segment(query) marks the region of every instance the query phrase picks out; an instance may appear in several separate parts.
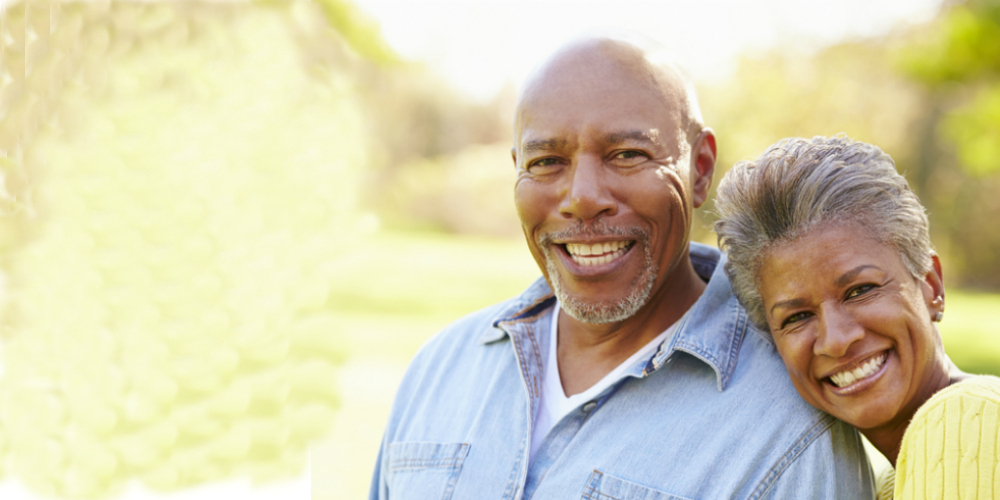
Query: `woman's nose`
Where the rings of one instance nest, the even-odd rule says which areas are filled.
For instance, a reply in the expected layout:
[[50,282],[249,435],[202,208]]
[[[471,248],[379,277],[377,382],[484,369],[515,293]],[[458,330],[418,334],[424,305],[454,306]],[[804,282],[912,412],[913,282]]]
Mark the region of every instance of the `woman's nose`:
[[853,316],[849,314],[841,308],[836,307],[831,309],[823,311],[819,320],[819,328],[818,337],[814,344],[814,354],[838,358],[847,354],[852,344],[864,337],[865,331],[864,327],[855,320]]

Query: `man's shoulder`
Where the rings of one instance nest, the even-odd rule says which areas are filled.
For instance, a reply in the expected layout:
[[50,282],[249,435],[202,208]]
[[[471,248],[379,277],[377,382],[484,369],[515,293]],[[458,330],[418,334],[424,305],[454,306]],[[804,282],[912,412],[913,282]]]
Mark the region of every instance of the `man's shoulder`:
[[413,362],[438,362],[441,358],[451,355],[461,355],[460,351],[465,351],[496,343],[504,339],[507,334],[497,323],[502,320],[516,319],[518,315],[536,307],[549,307],[548,301],[552,296],[544,279],[539,278],[520,294],[470,313],[453,321],[427,340],[417,353]]

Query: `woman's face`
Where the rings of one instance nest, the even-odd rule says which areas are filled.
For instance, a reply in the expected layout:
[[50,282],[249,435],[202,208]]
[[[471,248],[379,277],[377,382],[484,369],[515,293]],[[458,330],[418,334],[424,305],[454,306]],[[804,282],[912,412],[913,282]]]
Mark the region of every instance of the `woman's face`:
[[897,250],[872,238],[857,223],[823,224],[790,243],[779,245],[769,252],[760,270],[760,290],[768,322],[778,349],[796,389],[807,402],[860,429],[872,429],[909,416],[938,389],[936,385],[946,372],[944,351],[932,319],[935,313],[943,310],[943,289],[939,263],[935,255],[933,269],[920,279],[914,279],[905,267]]

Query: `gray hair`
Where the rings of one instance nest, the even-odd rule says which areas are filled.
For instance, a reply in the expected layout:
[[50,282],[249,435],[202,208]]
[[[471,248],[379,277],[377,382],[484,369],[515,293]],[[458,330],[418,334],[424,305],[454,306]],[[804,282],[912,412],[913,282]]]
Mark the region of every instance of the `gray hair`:
[[790,242],[820,224],[852,222],[864,226],[876,240],[895,247],[908,271],[916,278],[924,276],[932,267],[928,222],[924,209],[904,178],[896,170],[893,160],[876,146],[840,137],[786,138],[771,146],[755,161],[740,161],[727,173],[719,185],[715,207],[720,218],[714,225],[720,248],[729,256],[725,269],[731,281],[733,292],[747,311],[752,321],[765,331],[769,331],[759,290],[759,269],[771,249],[780,244]]

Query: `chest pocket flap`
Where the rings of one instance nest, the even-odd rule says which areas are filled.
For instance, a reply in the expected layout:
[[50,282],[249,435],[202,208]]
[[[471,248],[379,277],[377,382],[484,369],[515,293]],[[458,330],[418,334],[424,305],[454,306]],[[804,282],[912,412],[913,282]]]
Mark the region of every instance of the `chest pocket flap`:
[[451,498],[464,461],[471,445],[464,443],[399,442],[389,444],[388,455],[388,475],[387,482],[392,499],[434,499],[447,500]]
[[690,500],[684,497],[674,495],[640,485],[594,470],[587,482],[585,490],[582,496],[582,500]]

